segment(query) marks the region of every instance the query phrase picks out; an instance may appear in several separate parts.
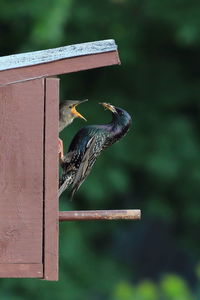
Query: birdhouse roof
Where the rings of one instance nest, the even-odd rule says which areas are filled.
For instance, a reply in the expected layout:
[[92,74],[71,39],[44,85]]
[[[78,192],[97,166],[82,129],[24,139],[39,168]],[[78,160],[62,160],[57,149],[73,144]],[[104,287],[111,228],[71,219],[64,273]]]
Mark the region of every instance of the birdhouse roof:
[[4,56],[0,57],[0,85],[36,78],[67,73],[115,64],[119,64],[119,59],[117,53],[117,46],[114,40],[111,39],[107,40],[103,40],[72,45],[51,49],[44,50]]

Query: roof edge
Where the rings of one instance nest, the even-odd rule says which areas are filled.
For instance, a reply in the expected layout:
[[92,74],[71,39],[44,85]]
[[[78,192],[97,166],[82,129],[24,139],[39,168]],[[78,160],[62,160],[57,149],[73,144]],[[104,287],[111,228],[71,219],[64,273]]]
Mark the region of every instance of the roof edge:
[[117,51],[117,45],[113,39],[108,39],[106,40],[96,41],[77,44],[66,46],[50,49],[30,52],[5,56],[0,57],[0,71],[6,71],[4,70],[14,69],[22,67],[37,65],[69,58],[94,54],[102,53],[106,52]]

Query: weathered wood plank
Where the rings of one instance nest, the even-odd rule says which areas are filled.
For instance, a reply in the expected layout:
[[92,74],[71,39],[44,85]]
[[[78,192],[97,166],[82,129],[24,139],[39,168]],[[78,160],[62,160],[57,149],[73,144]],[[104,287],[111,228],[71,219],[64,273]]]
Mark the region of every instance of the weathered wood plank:
[[28,80],[32,79],[37,78],[52,76],[61,74],[65,74],[75,72],[96,68],[113,65],[120,64],[120,62],[117,51],[108,52],[83,56],[74,57],[47,63],[38,65],[30,66],[2,71],[0,73],[0,86],[16,82]]
[[111,40],[104,40],[84,43],[71,45],[57,48],[44,50],[12,55],[0,57],[0,71],[5,70],[16,68],[23,67],[45,63],[63,59],[75,57],[100,53],[108,52],[117,50],[117,46],[114,40],[110,39]]
[[44,279],[49,280],[58,280],[58,163],[58,131],[59,109],[59,79],[55,78],[48,78],[44,81],[46,82],[45,113],[45,180],[44,203]]
[[0,277],[3,278],[42,278],[43,276],[43,264],[0,264]]
[[42,263],[42,231],[43,209],[43,143],[44,103],[44,79],[35,80],[11,85],[0,88],[0,126],[1,130],[0,141],[0,208],[0,263],[20,264],[29,263]]

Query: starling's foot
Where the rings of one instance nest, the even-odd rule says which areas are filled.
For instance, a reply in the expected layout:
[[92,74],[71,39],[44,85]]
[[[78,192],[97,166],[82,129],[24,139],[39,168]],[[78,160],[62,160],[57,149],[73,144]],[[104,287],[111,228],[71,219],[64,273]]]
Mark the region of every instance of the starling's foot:
[[59,137],[59,147],[58,151],[60,160],[62,163],[64,156],[63,142]]

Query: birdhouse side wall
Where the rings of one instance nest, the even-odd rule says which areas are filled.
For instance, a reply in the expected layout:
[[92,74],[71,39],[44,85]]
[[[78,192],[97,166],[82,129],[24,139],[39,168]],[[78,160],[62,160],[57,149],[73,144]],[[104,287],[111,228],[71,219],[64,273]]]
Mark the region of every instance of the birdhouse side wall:
[[0,277],[43,277],[43,271],[42,267],[43,259],[43,189],[44,167],[44,102],[45,96],[44,83],[44,79],[37,79],[24,82],[12,84],[6,86],[0,87],[0,150],[0,163],[1,167],[0,174]]

